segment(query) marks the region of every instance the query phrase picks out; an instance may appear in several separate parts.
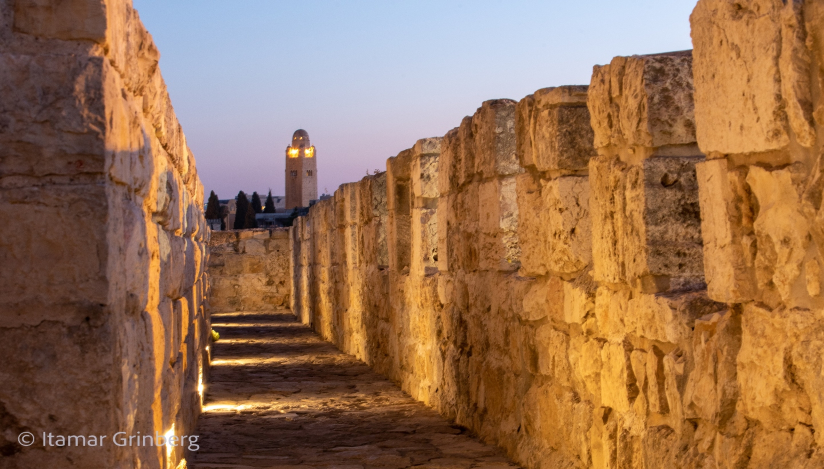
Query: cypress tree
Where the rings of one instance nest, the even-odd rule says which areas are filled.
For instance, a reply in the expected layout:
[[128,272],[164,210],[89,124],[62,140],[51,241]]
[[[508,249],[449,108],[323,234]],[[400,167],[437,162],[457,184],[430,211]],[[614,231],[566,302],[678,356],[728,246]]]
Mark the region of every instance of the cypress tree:
[[246,195],[243,191],[239,191],[237,198],[236,211],[235,221],[234,219],[233,230],[242,229],[245,227],[246,219],[247,212],[250,204]]
[[276,213],[274,201],[271,192],[271,190],[269,190],[268,195],[265,202],[265,206],[263,212],[264,213]]
[[259,207],[257,211],[253,203],[249,203],[245,216],[244,228],[247,229],[253,228],[257,228],[257,224],[255,216],[259,209]]
[[262,207],[261,200],[257,192],[255,191],[252,196],[251,200],[251,204],[254,209],[255,213],[262,213]]
[[211,191],[208,201],[207,208],[205,215],[205,219],[216,219],[220,218],[220,203],[214,191]]

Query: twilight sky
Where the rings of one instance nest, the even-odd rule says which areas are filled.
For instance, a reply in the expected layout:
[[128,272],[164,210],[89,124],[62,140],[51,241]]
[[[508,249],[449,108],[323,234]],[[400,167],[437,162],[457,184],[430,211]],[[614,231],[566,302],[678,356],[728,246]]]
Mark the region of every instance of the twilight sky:
[[543,87],[589,83],[593,65],[608,63],[613,56],[664,52],[691,48],[688,19],[696,0],[541,0],[382,1],[262,0],[134,0],[134,4],[162,54],[160,64],[178,117],[197,160],[198,169],[207,193],[213,189],[222,199],[234,197],[239,190],[284,194],[284,151],[296,129],[305,128],[317,150],[320,193],[334,191],[340,184],[361,179],[367,170],[384,169],[386,159],[413,145],[418,138],[443,135],[490,98],[519,99]]

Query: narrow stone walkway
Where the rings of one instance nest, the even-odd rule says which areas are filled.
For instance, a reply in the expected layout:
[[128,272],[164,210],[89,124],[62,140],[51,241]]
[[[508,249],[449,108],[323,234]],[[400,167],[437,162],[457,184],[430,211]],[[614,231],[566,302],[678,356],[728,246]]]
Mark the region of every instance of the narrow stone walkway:
[[507,460],[498,448],[481,443],[458,426],[452,425],[433,410],[412,399],[387,379],[375,373],[366,365],[322,340],[287,311],[273,314],[233,313],[212,316],[213,328],[220,333],[220,340],[213,345],[212,374],[197,432],[200,437],[201,449],[190,455],[188,467],[198,469],[223,468],[261,468],[294,469],[328,468],[347,469],[390,468],[426,468],[453,469],[476,468],[493,469],[518,467]]

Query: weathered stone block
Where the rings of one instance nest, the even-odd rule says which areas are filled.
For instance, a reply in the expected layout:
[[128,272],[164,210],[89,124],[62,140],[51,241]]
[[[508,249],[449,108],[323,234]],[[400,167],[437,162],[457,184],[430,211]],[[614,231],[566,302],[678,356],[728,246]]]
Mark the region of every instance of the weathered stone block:
[[[816,318],[810,311],[781,309],[770,311],[749,303],[743,310],[741,345],[737,360],[737,381],[740,387],[740,408],[748,418],[757,420],[771,430],[794,428],[797,423],[812,424],[810,397],[815,396],[817,423],[821,422],[821,393],[819,389],[808,395],[799,384],[818,383],[819,379],[807,380],[813,375],[802,373],[796,377],[799,364],[804,371],[821,370],[820,357],[808,362],[793,354],[793,350],[810,331],[820,330],[815,326]],[[814,341],[821,343],[819,334]]]
[[455,188],[462,186],[472,181],[476,173],[476,150],[473,121],[473,117],[465,116],[457,130],[457,151],[454,155],[454,166],[456,171],[454,183],[450,178],[450,187]]
[[522,167],[535,167],[535,162],[533,139],[533,125],[535,109],[535,100],[534,95],[530,94],[516,103],[515,118],[516,149],[519,162]]
[[478,191],[479,235],[481,263],[481,268],[487,270],[511,270],[519,267],[520,247],[518,240],[518,212],[515,176],[504,179],[496,179],[479,184]]
[[[439,154],[426,154],[416,158],[413,164],[412,181],[412,190],[415,198],[428,199],[433,199],[439,196],[438,184],[439,168]],[[420,201],[416,201],[416,206],[422,207],[426,205],[426,200]]]
[[722,310],[724,305],[709,300],[704,291],[681,294],[637,294],[629,300],[626,315],[622,318],[626,332],[652,340],[685,346],[691,341],[696,320],[701,317]]
[[626,328],[624,323],[624,319],[628,313],[631,292],[628,290],[613,291],[606,287],[599,287],[596,292],[595,301],[595,315],[597,322],[599,334],[602,337],[614,341],[620,341],[624,340],[626,333]]
[[36,36],[68,40],[90,40],[102,43],[106,38],[106,34],[109,24],[107,20],[107,2],[100,0],[71,0],[55,4],[46,0],[23,0],[14,2],[14,30]]
[[568,358],[569,336],[553,328],[548,324],[538,327],[535,333],[535,341],[538,359],[538,373],[552,377],[553,381],[563,386],[570,386],[572,381],[572,374]]
[[[534,108],[529,128],[530,146],[533,153],[534,165],[539,171],[560,170],[586,170],[589,158],[596,155],[593,146],[593,135],[589,112],[586,106],[587,86],[564,86],[555,88],[548,88],[536,91],[534,95]],[[526,141],[527,137],[521,137],[519,141]]]
[[700,159],[687,157],[658,157],[645,160],[640,166],[627,166],[616,158],[598,157],[590,161],[590,178],[591,190],[590,211],[592,215],[594,272],[596,280],[609,283],[632,283],[649,292],[694,288],[703,282],[703,260],[695,164]]
[[630,353],[623,344],[610,342],[604,345],[601,351],[602,368],[600,374],[601,396],[601,404],[621,412],[629,411],[639,391],[630,361]]
[[582,274],[573,281],[563,283],[563,300],[564,318],[565,322],[583,325],[589,318],[594,317],[595,307],[596,286],[589,272]]
[[761,0],[739,3],[717,0],[703,0],[698,2],[690,18],[694,48],[696,101],[695,108],[698,140],[703,152],[738,153],[762,152],[782,148],[789,144],[788,120],[799,143],[811,147],[815,138],[812,126],[812,103],[809,78],[810,57],[804,41],[804,26],[801,17],[801,2],[776,2]]
[[[521,171],[516,152],[515,121],[515,101],[506,99],[485,101],[472,117],[472,133],[475,150],[475,170],[485,178],[496,176],[506,176],[515,174]],[[467,142],[462,141],[462,145]]]
[[601,393],[601,373],[603,364],[602,357],[603,342],[598,340],[588,339],[580,335],[571,338],[569,350],[569,361],[575,377],[578,389],[586,390],[593,401],[599,404]]
[[628,241],[624,235],[627,221],[624,215],[626,208],[626,180],[627,166],[617,158],[598,157],[590,160],[590,201],[589,205],[591,217],[593,260],[593,276],[596,281],[614,284],[624,283],[628,280],[624,260],[625,245]]
[[563,307],[565,302],[564,297],[565,292],[564,283],[558,277],[544,277],[533,280],[523,297],[522,304],[522,308],[518,310],[518,314],[521,319],[525,321],[539,321],[545,318],[549,318],[549,321],[559,324],[563,323]]
[[733,416],[739,393],[737,379],[736,361],[741,344],[741,313],[734,310],[728,310],[706,316],[696,321],[692,344],[695,366],[689,376],[684,399],[684,410],[687,418],[699,418],[723,429]]
[[588,94],[587,101],[594,133],[594,147],[599,148],[610,146],[657,147],[665,145],[683,145],[695,142],[695,125],[693,103],[692,57],[691,50],[643,56],[615,57],[609,65],[595,66]]
[[524,276],[533,276],[544,275],[548,272],[546,247],[547,243],[549,226],[545,223],[546,213],[541,195],[541,180],[528,171],[516,176],[516,200],[518,208],[518,235],[522,250],[521,259],[521,270]]
[[755,292],[755,281],[753,268],[754,258],[753,250],[755,239],[752,226],[753,216],[748,200],[750,196],[744,188],[744,177],[741,171],[728,171],[726,159],[704,161],[696,165],[701,213],[705,270],[708,287],[709,296],[716,300],[730,303],[739,302],[754,298]]
[[554,179],[544,184],[542,192],[543,204],[547,219],[542,220],[548,228],[547,251],[548,257],[546,263],[550,271],[561,273],[572,273],[580,271],[592,261],[591,234],[589,211],[590,188],[588,178],[584,177],[564,177]]
[[808,248],[811,239],[809,222],[802,212],[800,196],[803,190],[802,185],[797,182],[804,177],[806,171],[800,164],[771,172],[757,166],[750,167],[746,180],[758,204],[759,209],[753,224],[757,244],[754,262],[756,279],[759,289],[763,290],[774,286],[781,298],[788,306],[793,307],[799,299],[796,292],[805,290],[805,279],[801,275],[804,263],[808,258]]

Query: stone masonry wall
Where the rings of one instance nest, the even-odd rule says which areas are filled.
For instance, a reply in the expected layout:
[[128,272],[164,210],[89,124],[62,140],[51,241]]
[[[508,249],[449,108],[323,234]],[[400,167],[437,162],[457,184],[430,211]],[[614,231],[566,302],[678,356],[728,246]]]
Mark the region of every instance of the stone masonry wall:
[[[0,219],[0,355],[6,358],[0,362],[0,466],[7,468],[57,467],[174,468],[185,455],[182,447],[116,446],[111,439],[117,431],[130,435],[191,435],[200,409],[199,385],[207,371],[209,323],[203,306],[209,283],[204,272],[208,232],[202,215],[203,189],[158,67],[159,53],[129,0],[70,1],[4,0],[0,2]],[[42,432],[58,435],[106,435],[103,446],[43,446]],[[23,448],[16,440],[21,432],[31,432],[38,438],[33,446]]]
[[594,69],[590,85],[541,89],[519,101],[490,100],[441,138],[422,139],[387,162],[387,172],[341,186],[332,199],[318,203],[291,228],[293,311],[328,340],[395,380],[411,395],[505,449],[527,468],[584,467],[608,468],[695,467],[729,468],[820,467],[824,464],[824,438],[822,257],[824,253],[822,55],[823,10],[813,2],[699,0],[691,19],[694,51],[617,58]]
[[282,228],[269,230],[261,229],[213,232],[209,241],[209,255],[208,270],[211,287],[210,291],[209,308],[211,313],[239,311],[273,311],[287,309],[290,305],[291,280],[288,229]]

